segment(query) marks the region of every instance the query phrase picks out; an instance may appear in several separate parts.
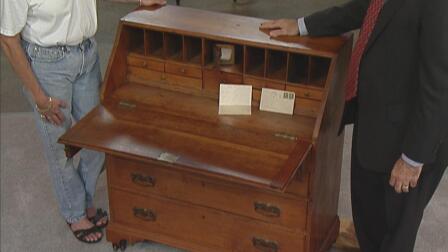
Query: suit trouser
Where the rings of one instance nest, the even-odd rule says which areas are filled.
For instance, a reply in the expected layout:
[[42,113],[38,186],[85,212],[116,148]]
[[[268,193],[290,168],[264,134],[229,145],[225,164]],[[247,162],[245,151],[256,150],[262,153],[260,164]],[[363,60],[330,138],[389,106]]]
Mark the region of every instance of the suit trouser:
[[411,188],[409,193],[397,194],[389,184],[390,173],[382,173],[367,170],[363,168],[358,159],[356,144],[356,133],[354,133],[352,152],[351,183],[352,208],[355,227],[362,252],[409,252],[413,251],[418,230],[423,216],[424,210],[434,193],[443,175],[447,165],[439,161],[424,167],[416,188]]

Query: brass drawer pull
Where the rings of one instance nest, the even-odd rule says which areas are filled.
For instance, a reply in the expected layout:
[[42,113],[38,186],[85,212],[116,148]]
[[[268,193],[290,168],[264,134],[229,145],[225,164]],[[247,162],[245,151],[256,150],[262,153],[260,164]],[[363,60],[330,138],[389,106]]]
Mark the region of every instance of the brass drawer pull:
[[255,202],[254,205],[254,210],[258,213],[267,217],[280,217],[281,211],[279,208],[273,205],[268,204],[259,202]]
[[252,240],[252,243],[255,248],[260,251],[265,252],[275,252],[279,251],[279,248],[277,242],[273,241],[266,240],[261,238],[254,237]]
[[156,179],[150,176],[145,176],[141,174],[136,173],[132,173],[131,176],[132,182],[138,185],[146,187],[154,187],[156,182]]
[[141,219],[145,221],[148,221],[152,222],[156,221],[156,215],[153,211],[149,209],[143,208],[134,207],[133,210],[134,216]]

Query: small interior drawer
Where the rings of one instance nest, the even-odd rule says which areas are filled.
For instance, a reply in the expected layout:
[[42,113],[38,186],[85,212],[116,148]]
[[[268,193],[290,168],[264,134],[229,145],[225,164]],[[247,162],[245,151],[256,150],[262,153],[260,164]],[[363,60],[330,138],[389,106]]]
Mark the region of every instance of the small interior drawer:
[[316,88],[308,88],[297,85],[286,84],[286,90],[289,91],[295,92],[297,98],[298,97],[310,99],[317,100],[322,100],[323,96],[323,90],[319,90]]
[[266,88],[274,89],[279,90],[285,90],[285,83],[269,80],[266,80],[265,85]]
[[165,63],[162,61],[150,59],[146,59],[144,58],[132,56],[128,56],[127,59],[127,61],[128,65],[138,67],[145,68],[153,70],[162,72],[165,71]]
[[244,83],[250,85],[252,85],[254,89],[255,88],[260,89],[260,90],[265,87],[265,80],[263,79],[254,78],[254,77],[245,76],[244,79]]
[[175,74],[166,73],[163,77],[162,75],[162,81],[165,81],[167,84],[186,88],[190,88],[198,90],[202,90],[202,81],[201,79],[186,77]]
[[220,84],[239,84],[243,83],[243,78],[241,74],[237,74],[225,72],[217,70],[215,70],[205,69],[203,73],[204,75],[204,87],[205,89],[210,91],[219,92],[219,88]]
[[200,67],[191,65],[177,63],[171,62],[167,62],[166,65],[166,72],[169,73],[180,75],[188,77],[197,78],[201,79],[202,77],[202,71]]

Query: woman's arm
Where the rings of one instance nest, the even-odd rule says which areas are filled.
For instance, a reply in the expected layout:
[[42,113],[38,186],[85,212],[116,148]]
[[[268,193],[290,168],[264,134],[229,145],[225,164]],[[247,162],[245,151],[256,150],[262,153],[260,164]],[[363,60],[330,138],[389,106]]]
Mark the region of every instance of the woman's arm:
[[24,51],[21,45],[21,39],[19,34],[12,36],[8,36],[0,35],[0,43],[3,50],[14,70],[21,80],[26,89],[30,92],[36,104],[41,110],[45,110],[51,107],[51,109],[43,114],[49,121],[59,126],[64,121],[64,117],[59,108],[65,106],[64,102],[55,98],[50,99],[41,88],[35,76],[27,59]]

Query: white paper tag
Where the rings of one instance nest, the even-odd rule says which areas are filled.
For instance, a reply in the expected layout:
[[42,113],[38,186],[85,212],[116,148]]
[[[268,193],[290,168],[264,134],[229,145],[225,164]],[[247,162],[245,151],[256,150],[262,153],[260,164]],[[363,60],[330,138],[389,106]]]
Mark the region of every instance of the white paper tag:
[[219,105],[219,115],[251,115],[252,90],[252,86],[248,85],[220,84]]
[[294,92],[264,88],[262,90],[260,105],[260,111],[266,111],[287,114],[292,115],[294,110],[295,96]]
[[231,60],[233,51],[231,48],[227,48],[223,47],[221,49],[221,60],[226,61],[227,61]]

